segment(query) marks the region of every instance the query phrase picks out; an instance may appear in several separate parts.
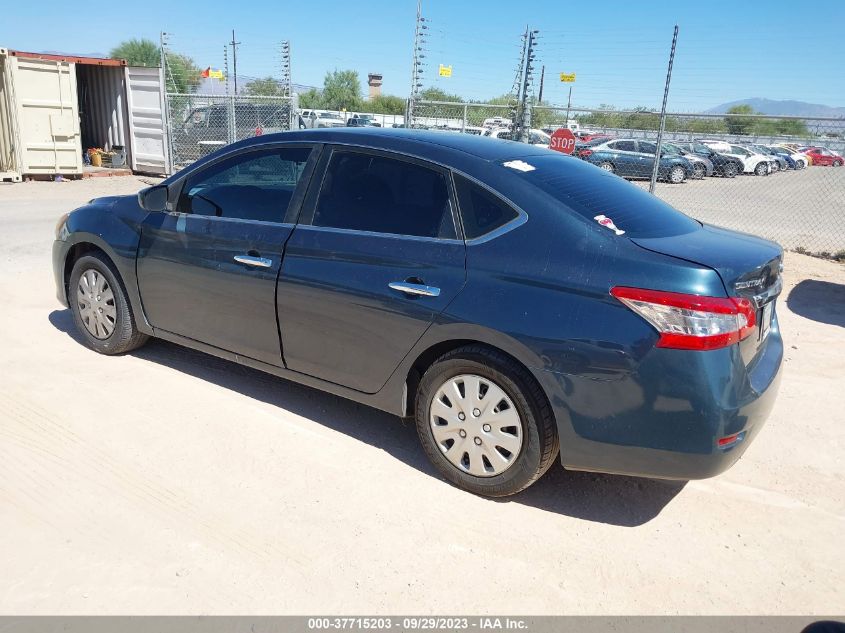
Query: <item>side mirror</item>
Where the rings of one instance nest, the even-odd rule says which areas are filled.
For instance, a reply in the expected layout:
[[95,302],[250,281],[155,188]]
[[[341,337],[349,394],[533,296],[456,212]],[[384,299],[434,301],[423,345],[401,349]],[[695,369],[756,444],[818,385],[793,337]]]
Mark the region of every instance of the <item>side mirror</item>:
[[167,210],[167,204],[169,196],[168,186],[164,185],[156,185],[142,190],[138,193],[139,205],[145,210],[152,212],[163,212]]

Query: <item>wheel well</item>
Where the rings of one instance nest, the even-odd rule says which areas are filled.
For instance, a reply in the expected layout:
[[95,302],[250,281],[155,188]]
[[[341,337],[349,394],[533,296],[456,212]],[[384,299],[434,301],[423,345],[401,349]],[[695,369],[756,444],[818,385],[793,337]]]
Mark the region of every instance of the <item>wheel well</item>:
[[533,378],[533,374],[527,366],[514,356],[495,346],[472,339],[455,339],[436,344],[427,349],[420,354],[409,369],[406,381],[407,392],[403,403],[406,416],[413,416],[416,406],[416,397],[420,381],[427,369],[440,357],[454,350],[467,346],[483,346],[506,356],[525,369],[526,373]]
[[105,259],[116,269],[112,260],[104,250],[93,244],[86,242],[80,242],[70,248],[65,260],[63,274],[65,293],[67,298],[69,295],[69,290],[70,276],[74,265],[77,260],[83,256],[94,253],[100,255]]

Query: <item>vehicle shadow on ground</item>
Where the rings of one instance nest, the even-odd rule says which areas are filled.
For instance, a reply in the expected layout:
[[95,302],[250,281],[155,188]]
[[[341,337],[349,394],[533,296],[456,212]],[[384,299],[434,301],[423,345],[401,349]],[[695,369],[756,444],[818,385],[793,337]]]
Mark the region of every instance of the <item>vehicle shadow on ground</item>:
[[[429,476],[440,478],[425,456],[412,423],[404,423],[396,416],[225,360],[158,339],[153,339],[130,355],[159,364],[309,419],[341,433],[385,451],[395,458]],[[547,511],[585,520],[628,527],[638,526],[654,518],[684,488],[685,482],[673,482],[565,471],[557,462],[542,479],[526,491],[500,502],[505,503],[520,503]],[[75,327],[70,310],[54,310],[49,316],[50,323],[58,330],[68,335],[81,345],[86,344]]]
[[836,283],[812,279],[805,279],[796,285],[789,294],[787,300],[787,306],[793,312],[804,317],[818,322],[845,327],[845,284]]

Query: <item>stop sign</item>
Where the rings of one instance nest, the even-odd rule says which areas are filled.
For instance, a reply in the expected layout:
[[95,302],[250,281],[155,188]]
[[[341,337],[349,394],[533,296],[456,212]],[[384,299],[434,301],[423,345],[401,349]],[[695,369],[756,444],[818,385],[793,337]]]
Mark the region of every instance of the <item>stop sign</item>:
[[575,145],[575,137],[572,131],[567,128],[559,128],[552,133],[549,148],[566,154],[570,154],[573,152]]

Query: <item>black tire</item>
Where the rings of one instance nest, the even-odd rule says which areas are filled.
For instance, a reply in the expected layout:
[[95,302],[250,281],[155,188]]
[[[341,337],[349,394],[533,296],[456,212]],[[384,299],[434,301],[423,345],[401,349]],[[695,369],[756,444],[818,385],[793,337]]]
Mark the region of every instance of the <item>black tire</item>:
[[[100,254],[89,254],[81,257],[75,262],[70,277],[68,292],[68,301],[77,329],[90,347],[97,352],[108,355],[122,354],[140,347],[148,340],[148,336],[138,331],[135,322],[122,280],[110,261]],[[82,275],[89,270],[95,270],[104,277],[113,294],[113,303],[115,310],[113,329],[105,339],[94,336],[87,328],[80,312],[80,303],[77,297]]]
[[[540,386],[524,368],[509,357],[495,350],[479,345],[470,345],[447,353],[432,364],[422,377],[417,393],[415,411],[416,425],[423,448],[436,469],[451,483],[470,492],[489,497],[504,497],[518,493],[537,481],[553,464],[559,452],[559,439],[551,408]],[[429,415],[433,399],[441,385],[450,379],[465,374],[473,374],[494,382],[507,394],[517,410],[522,427],[523,444],[513,464],[502,473],[489,477],[476,476],[461,470],[450,462],[437,445],[429,423]]]
[[607,161],[603,161],[597,165],[602,169],[611,173],[615,173],[615,168],[613,164],[611,162]]
[[683,166],[678,165],[674,165],[669,171],[666,176],[666,182],[673,184],[680,184],[685,181],[687,177],[687,173]]
[[843,165],[843,161],[839,160],[835,160],[832,162],[832,166],[835,167],[839,167]]
[[732,162],[728,162],[730,163],[725,164],[723,169],[723,173],[724,177],[729,178],[733,178],[737,176],[740,170],[737,164]]
[[701,179],[705,178],[707,169],[705,165],[698,163],[696,163],[693,168],[693,172],[692,177],[694,179]]
[[762,161],[757,164],[754,170],[754,174],[758,176],[763,176],[768,175],[769,171],[767,164]]

